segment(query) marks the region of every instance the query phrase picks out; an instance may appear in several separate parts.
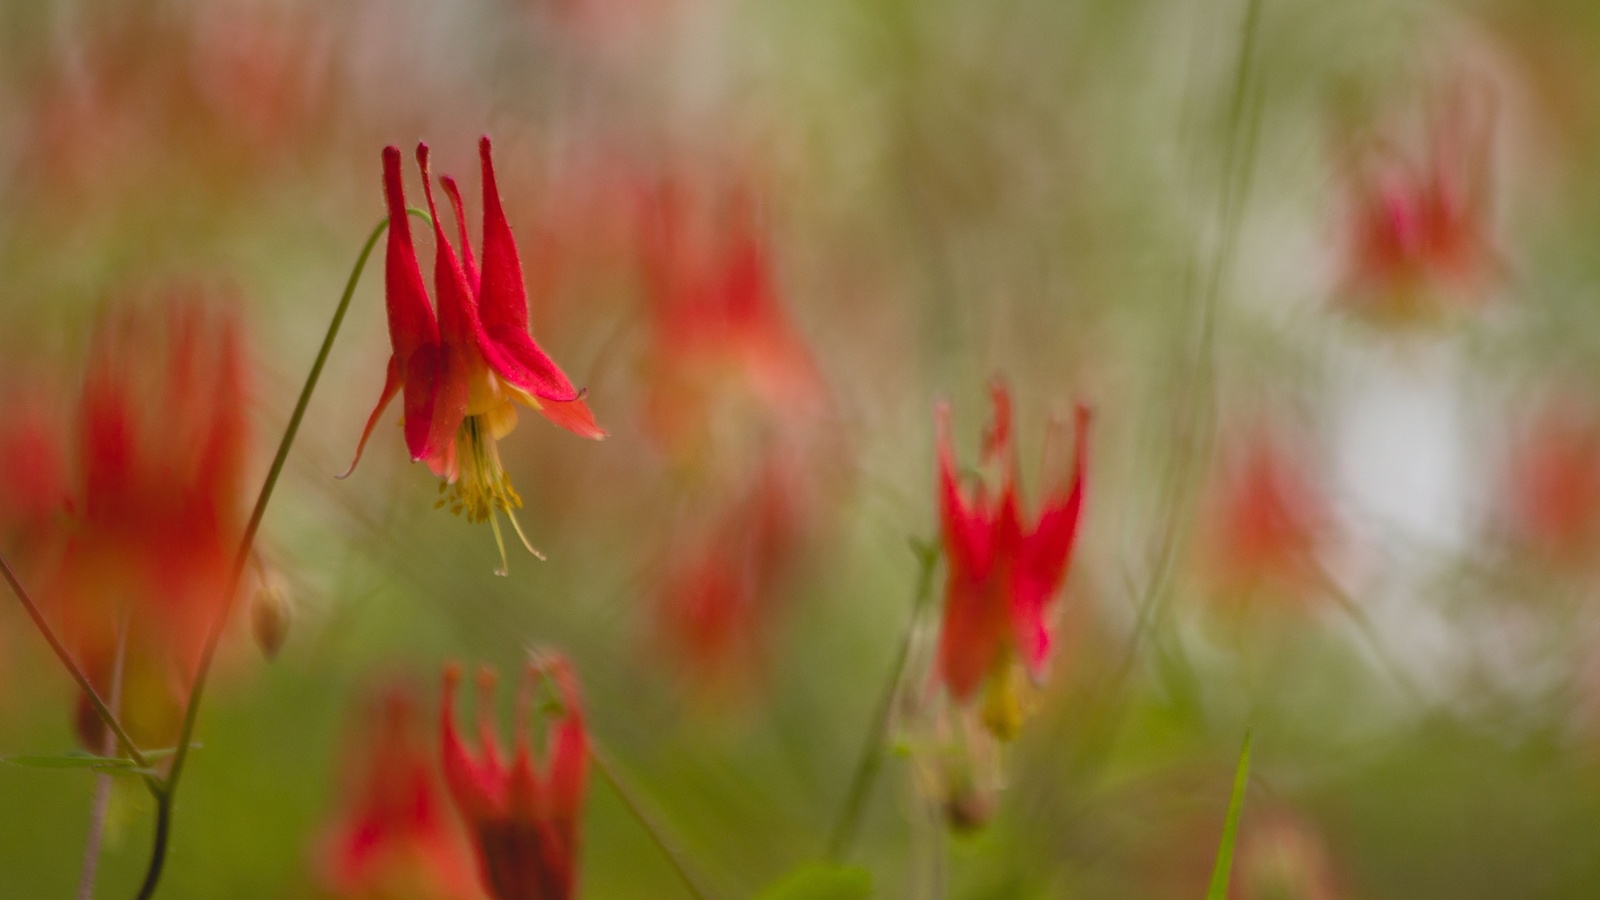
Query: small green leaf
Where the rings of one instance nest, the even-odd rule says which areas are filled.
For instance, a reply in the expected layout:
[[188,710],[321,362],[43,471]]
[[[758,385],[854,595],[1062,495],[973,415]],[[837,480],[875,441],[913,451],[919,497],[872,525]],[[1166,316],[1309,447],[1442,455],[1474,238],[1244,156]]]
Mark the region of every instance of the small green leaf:
[[1245,791],[1247,786],[1253,736],[1251,731],[1247,729],[1236,770],[1234,786],[1206,900],[1226,900],[1229,888],[1234,850]]
[[73,750],[59,755],[47,756],[20,756],[3,758],[5,762],[18,766],[36,768],[67,769],[73,768],[105,770],[118,769],[130,769],[135,766],[131,759],[98,756],[81,751]]
[[864,868],[814,864],[800,866],[757,895],[757,900],[864,900],[872,895],[870,874]]

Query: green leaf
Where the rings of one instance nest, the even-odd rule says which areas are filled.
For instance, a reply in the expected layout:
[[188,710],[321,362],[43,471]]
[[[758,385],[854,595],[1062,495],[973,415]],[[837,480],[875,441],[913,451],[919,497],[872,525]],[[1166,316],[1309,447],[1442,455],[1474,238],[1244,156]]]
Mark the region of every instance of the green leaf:
[[1233,790],[1206,900],[1226,900],[1229,888],[1234,850],[1248,777],[1253,736],[1251,731],[1247,729],[1237,767]]
[[864,868],[816,864],[808,864],[795,869],[757,895],[756,900],[864,900],[872,895],[870,874]]
[[45,756],[20,756],[3,758],[5,762],[22,767],[60,769],[70,769],[75,768],[105,770],[135,768],[132,759],[99,756],[76,750],[72,750],[59,755]]

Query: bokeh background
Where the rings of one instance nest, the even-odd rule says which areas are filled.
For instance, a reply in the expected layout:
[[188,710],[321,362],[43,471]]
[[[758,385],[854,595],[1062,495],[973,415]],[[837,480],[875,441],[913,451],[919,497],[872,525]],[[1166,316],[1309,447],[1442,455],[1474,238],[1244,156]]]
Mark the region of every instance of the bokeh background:
[[[505,578],[489,531],[433,508],[437,480],[408,460],[391,410],[354,475],[338,482],[382,382],[388,349],[380,266],[369,267],[264,523],[260,554],[291,624],[272,662],[250,640],[251,595],[225,645],[179,805],[163,897],[341,897],[328,860],[359,793],[384,696],[409,696],[425,752],[435,746],[440,667],[450,659],[514,675],[530,647],[560,647],[579,670],[590,727],[721,897],[751,896],[824,851],[904,634],[915,628],[906,703],[848,861],[869,869],[877,896],[1195,898],[1204,892],[1244,730],[1257,739],[1233,889],[1241,899],[1585,897],[1600,886],[1600,163],[1600,8],[1589,0],[1418,2],[1263,0],[1251,27],[1245,4],[1207,0],[816,0],[796,4],[714,0],[12,1],[0,16],[0,432],[72,431],[96,332],[120,311],[179,294],[234,313],[247,347],[249,441],[239,503],[252,499],[361,242],[383,214],[379,149],[429,141],[436,171],[460,178],[476,234],[478,135],[493,136],[502,193],[530,277],[533,334],[579,385],[610,438],[586,443],[529,414],[499,446],[542,563],[512,544]],[[936,540],[934,404],[950,401],[959,456],[973,461],[996,375],[1014,392],[1026,497],[1064,473],[1070,446],[1051,425],[1084,401],[1096,414],[1081,541],[1057,611],[1057,651],[1019,740],[1005,748],[977,830],[952,833],[918,713],[935,616],[912,617],[918,543]],[[64,897],[77,889],[93,776],[0,765],[0,898]],[[73,687],[11,600],[0,605],[0,756],[53,754],[75,747]],[[603,780],[592,777],[583,818],[582,897],[684,897],[664,859]],[[26,580],[51,581],[49,534],[72,516],[27,492],[48,480],[18,442],[7,445],[0,540]],[[152,801],[130,781],[113,792],[98,894],[131,895],[147,857]]]

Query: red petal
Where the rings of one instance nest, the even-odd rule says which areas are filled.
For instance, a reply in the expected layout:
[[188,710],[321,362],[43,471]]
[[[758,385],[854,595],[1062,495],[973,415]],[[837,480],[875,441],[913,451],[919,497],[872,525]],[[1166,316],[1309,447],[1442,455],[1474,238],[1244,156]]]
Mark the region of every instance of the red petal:
[[606,432],[597,425],[590,410],[581,398],[570,402],[542,401],[538,411],[553,423],[581,437],[598,440],[607,436]]
[[576,841],[576,820],[580,809],[588,761],[588,744],[576,679],[566,659],[558,658],[548,663],[547,670],[561,695],[564,712],[562,719],[553,726],[547,784],[549,789],[550,813],[570,851]]
[[475,295],[479,288],[479,276],[470,243],[465,220],[464,207],[457,184],[453,178],[447,175],[441,178],[441,183],[451,203],[458,226],[460,240],[463,269],[470,287]]
[[525,280],[513,235],[502,206],[493,169],[490,140],[485,136],[480,142],[484,212],[482,235],[482,269],[479,282],[479,316],[488,344],[483,348],[486,359],[506,381],[539,398],[558,401],[572,401],[581,396],[557,365],[538,347],[528,332],[528,312]]
[[1049,635],[1045,623],[1045,611],[1064,580],[1075,543],[1083,504],[1087,443],[1090,422],[1088,408],[1080,406],[1077,415],[1074,468],[1068,491],[1055,497],[1041,512],[1039,520],[1031,534],[1022,539],[1013,575],[1012,614],[1019,650],[1032,671],[1037,675],[1049,653]]
[[939,488],[942,537],[948,564],[953,570],[971,574],[987,571],[992,564],[989,535],[990,526],[978,504],[969,505],[961,493],[950,435],[948,404],[942,403],[935,409],[939,463]]
[[385,276],[388,323],[394,353],[403,364],[419,346],[438,342],[438,328],[434,313],[427,296],[411,235],[400,168],[399,149],[390,145],[383,150],[384,185],[389,214],[389,221]]
[[471,823],[503,812],[505,804],[505,787],[494,773],[474,759],[461,738],[456,722],[455,698],[461,675],[459,667],[451,664],[445,670],[443,683],[441,723],[441,765],[447,785],[459,811]]
[[433,193],[427,144],[419,143],[416,156],[422,175],[428,206],[432,216],[435,235],[435,292],[438,305],[440,331],[443,342],[458,348],[476,350],[482,342],[475,297],[464,270],[443,228]]
[[413,352],[405,366],[403,387],[404,433],[408,450],[413,461],[429,458],[432,454],[433,446],[429,436],[433,433],[435,415],[439,390],[442,347],[435,345],[422,345]]
[[953,570],[947,582],[946,597],[939,646],[939,670],[946,687],[957,701],[963,701],[971,697],[985,674],[991,667],[1005,637],[1006,617],[1004,598],[995,595],[994,586],[984,581],[974,581]]
[[455,453],[457,434],[468,414],[470,367],[477,364],[473,348],[446,344],[439,349],[438,375],[429,436],[428,464],[435,474],[453,480],[457,471]]

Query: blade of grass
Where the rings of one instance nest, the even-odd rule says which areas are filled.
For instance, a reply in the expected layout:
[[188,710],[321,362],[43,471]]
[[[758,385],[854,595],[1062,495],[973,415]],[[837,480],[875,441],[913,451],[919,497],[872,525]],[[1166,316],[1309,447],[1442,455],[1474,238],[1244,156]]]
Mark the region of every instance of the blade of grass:
[[1209,889],[1206,895],[1207,900],[1226,900],[1229,888],[1234,851],[1245,792],[1248,783],[1253,737],[1253,733],[1247,729],[1236,770],[1234,785],[1219,847],[1216,857]]

